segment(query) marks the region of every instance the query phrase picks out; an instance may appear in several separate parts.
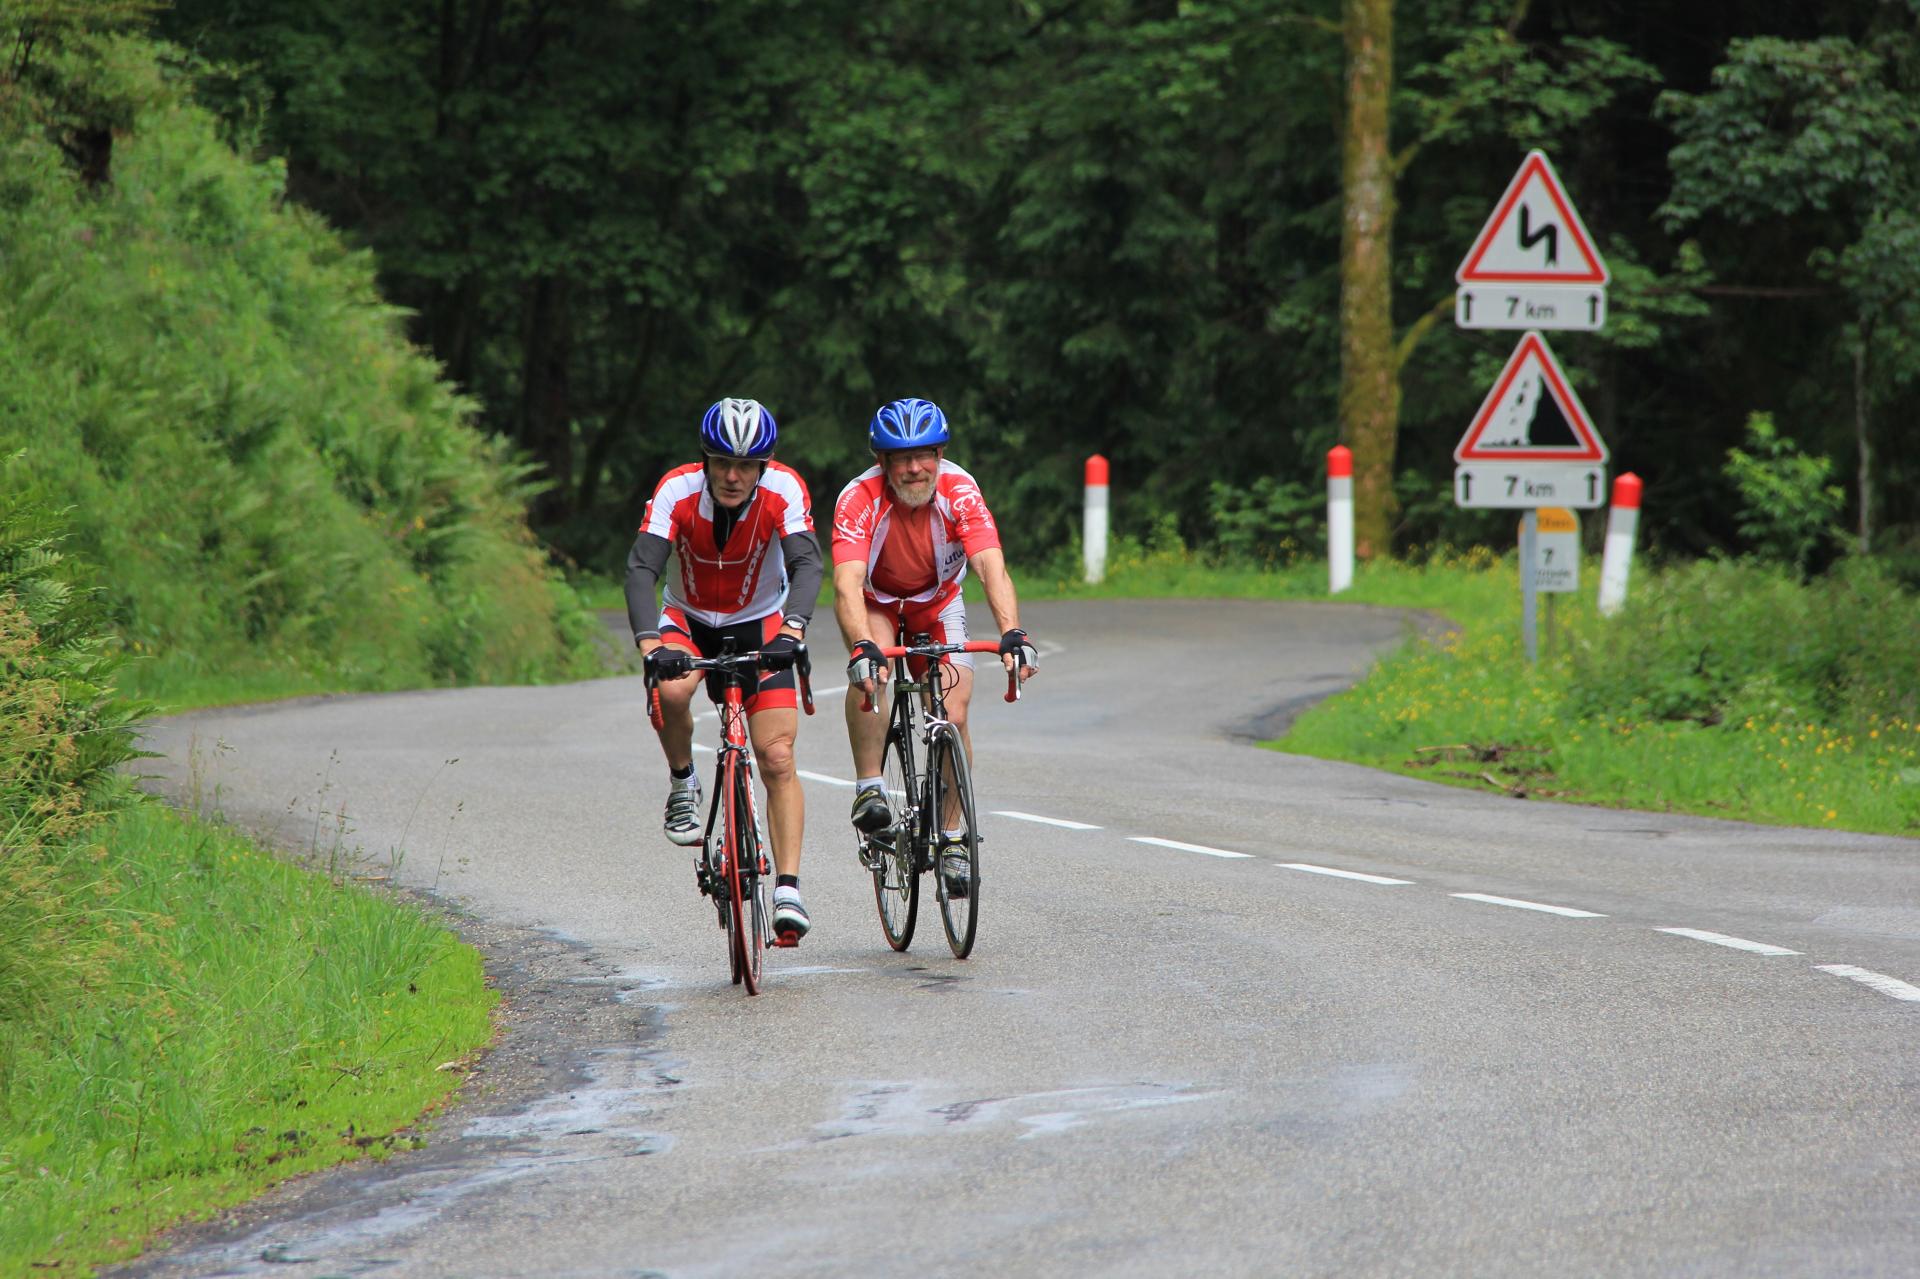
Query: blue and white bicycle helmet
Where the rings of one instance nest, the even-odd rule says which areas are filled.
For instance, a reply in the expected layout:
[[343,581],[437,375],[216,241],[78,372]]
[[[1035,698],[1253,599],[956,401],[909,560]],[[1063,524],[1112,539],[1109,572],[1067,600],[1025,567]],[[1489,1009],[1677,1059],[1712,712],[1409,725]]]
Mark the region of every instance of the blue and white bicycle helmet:
[[715,403],[706,411],[701,426],[702,449],[707,455],[751,459],[767,459],[773,454],[778,432],[777,424],[771,413],[755,400],[742,398],[725,398]]
[[940,408],[930,401],[916,398],[903,398],[889,403],[877,411],[869,427],[870,446],[876,452],[922,448],[946,444],[951,437],[946,417]]

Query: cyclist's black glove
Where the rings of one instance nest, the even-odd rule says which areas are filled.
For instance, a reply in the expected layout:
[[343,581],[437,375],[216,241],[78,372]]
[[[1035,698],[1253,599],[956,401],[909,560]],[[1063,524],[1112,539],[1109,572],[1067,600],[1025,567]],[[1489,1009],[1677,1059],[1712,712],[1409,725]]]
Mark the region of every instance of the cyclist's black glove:
[[692,655],[681,649],[663,645],[645,655],[643,665],[647,678],[655,683],[683,677],[691,673]]
[[876,679],[879,671],[884,664],[885,658],[879,646],[871,640],[861,640],[853,646],[848,667],[848,679],[851,684],[857,684]]
[[767,671],[783,671],[794,666],[797,658],[804,654],[804,646],[794,637],[787,635],[778,635],[761,646],[759,665]]
[[1030,641],[1025,630],[1014,628],[1005,632],[1000,639],[999,651],[1002,656],[1015,656],[1021,666],[1037,669],[1038,663],[1037,651]]

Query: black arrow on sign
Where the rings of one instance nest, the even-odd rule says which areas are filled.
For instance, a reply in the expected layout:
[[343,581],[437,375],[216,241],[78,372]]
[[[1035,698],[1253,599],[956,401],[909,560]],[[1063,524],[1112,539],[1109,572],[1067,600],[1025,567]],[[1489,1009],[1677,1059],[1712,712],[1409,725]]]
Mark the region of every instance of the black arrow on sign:
[[1520,210],[1519,238],[1521,250],[1529,249],[1542,240],[1546,241],[1546,265],[1557,265],[1557,225],[1550,222],[1533,232],[1530,225],[1530,209],[1523,203]]

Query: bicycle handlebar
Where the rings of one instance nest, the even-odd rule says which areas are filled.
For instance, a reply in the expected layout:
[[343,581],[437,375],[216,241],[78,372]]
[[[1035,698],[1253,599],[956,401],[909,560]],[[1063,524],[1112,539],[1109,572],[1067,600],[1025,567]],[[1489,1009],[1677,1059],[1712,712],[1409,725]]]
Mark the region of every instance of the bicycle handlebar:
[[[726,654],[712,658],[688,655],[691,672],[719,671],[738,676],[753,675],[766,668],[761,663],[761,653],[757,651],[741,654]],[[806,645],[800,644],[795,647],[793,664],[805,713],[810,716],[816,713],[810,685],[811,662]],[[649,718],[656,732],[664,727],[664,715],[657,682],[651,675],[645,675]]]
[[[999,644],[995,641],[975,640],[962,643],[933,643],[917,645],[878,646],[883,657],[890,660],[906,657],[922,657],[933,659],[958,652],[1000,654]],[[1008,688],[1002,700],[1012,703],[1020,699],[1022,683],[1017,662],[1008,673]],[[863,710],[880,713],[877,699],[863,696]]]

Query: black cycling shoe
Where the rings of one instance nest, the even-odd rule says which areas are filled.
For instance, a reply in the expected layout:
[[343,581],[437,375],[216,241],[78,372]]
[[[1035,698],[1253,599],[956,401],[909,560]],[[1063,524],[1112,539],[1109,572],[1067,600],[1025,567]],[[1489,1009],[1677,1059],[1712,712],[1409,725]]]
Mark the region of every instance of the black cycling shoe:
[[850,818],[855,829],[867,834],[876,834],[886,830],[893,824],[893,816],[883,790],[876,787],[859,790],[854,799]]

